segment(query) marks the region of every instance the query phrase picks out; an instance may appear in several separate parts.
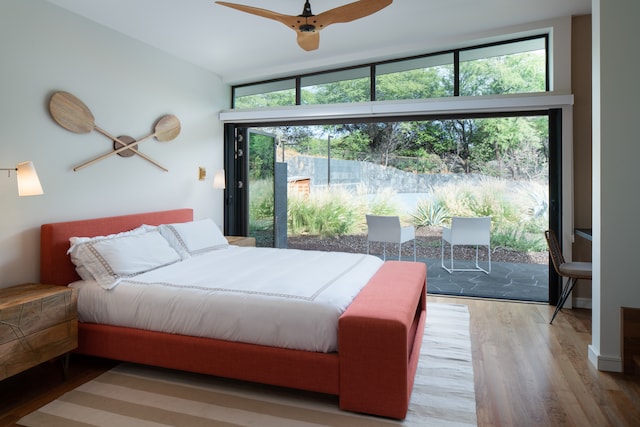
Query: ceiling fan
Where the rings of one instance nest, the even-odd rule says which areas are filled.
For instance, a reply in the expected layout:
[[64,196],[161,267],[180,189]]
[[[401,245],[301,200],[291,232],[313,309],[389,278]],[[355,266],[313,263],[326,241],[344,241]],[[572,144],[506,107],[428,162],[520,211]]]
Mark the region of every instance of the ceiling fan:
[[316,50],[319,46],[319,31],[325,28],[331,24],[348,22],[368,16],[386,7],[392,3],[392,0],[363,0],[357,1],[328,10],[317,15],[312,14],[310,2],[306,0],[301,15],[286,15],[264,9],[243,5],[219,1],[215,3],[225,6],[280,22],[297,32],[297,41],[300,47],[307,51]]

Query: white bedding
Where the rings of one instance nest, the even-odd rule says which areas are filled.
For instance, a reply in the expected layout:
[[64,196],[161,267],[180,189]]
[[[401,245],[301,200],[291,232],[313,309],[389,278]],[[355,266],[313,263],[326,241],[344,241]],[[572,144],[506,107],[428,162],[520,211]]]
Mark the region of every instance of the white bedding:
[[100,323],[188,335],[319,352],[337,351],[338,319],[353,299],[383,263],[378,257],[362,254],[228,246],[230,247],[206,253],[122,281],[112,290],[104,290],[94,281],[80,281],[70,285],[79,289],[78,306],[79,320],[83,322]]

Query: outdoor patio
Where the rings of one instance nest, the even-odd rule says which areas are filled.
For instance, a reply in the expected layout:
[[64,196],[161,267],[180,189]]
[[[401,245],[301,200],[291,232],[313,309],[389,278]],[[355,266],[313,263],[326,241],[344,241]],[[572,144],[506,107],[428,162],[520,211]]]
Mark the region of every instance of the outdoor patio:
[[[548,256],[548,252],[532,253],[520,253],[499,248],[492,248],[492,267],[490,275],[480,272],[455,272],[450,274],[441,267],[440,250],[440,230],[423,228],[417,231],[417,260],[427,264],[427,287],[429,293],[445,295],[502,299],[539,302],[548,302],[548,283],[549,265],[544,262]],[[320,238],[316,236],[298,236],[289,238],[289,248],[367,253],[366,235],[351,235],[328,238]],[[467,261],[470,268],[474,262],[461,260],[472,259],[473,252],[468,252],[463,259],[461,253],[456,254],[456,267],[464,267]],[[402,260],[413,260],[410,243],[405,243],[402,253]],[[382,244],[372,243],[370,253],[382,257]],[[397,248],[389,247],[387,251],[387,260],[397,259]],[[481,254],[480,263],[485,263],[486,254]]]
[[[491,274],[486,274],[482,272],[455,272],[451,274],[442,268],[440,259],[434,259],[418,258],[418,261],[427,263],[427,293],[434,294],[503,299],[525,301],[548,302],[548,266],[540,264],[520,263],[492,262]],[[464,267],[464,262],[456,261],[456,266]],[[403,260],[413,260],[403,256]],[[474,263],[470,262],[469,267]]]

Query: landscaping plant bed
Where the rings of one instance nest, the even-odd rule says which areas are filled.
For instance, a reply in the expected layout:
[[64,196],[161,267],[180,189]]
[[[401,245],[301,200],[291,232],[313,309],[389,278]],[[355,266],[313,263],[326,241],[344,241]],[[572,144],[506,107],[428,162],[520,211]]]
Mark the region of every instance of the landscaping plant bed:
[[[299,249],[329,251],[338,251],[356,253],[367,253],[367,234],[360,234],[326,237],[303,235],[288,237],[288,248]],[[416,230],[416,252],[418,258],[437,259],[441,257],[441,227],[421,227]],[[491,262],[548,264],[549,256],[547,251],[537,252],[522,252],[500,247],[491,247]],[[475,248],[471,247],[456,248],[454,256],[459,259],[475,259]],[[387,258],[397,257],[397,249],[396,245],[387,244]],[[412,256],[412,244],[409,242],[404,244],[402,254],[404,258]],[[382,244],[372,243],[371,248],[371,254],[382,254]],[[486,250],[480,248],[480,259],[486,259]]]

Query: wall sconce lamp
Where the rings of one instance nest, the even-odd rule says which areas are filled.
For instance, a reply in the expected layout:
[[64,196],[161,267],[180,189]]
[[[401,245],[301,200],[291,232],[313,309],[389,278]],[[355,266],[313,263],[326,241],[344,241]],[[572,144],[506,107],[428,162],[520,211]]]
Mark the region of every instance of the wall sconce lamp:
[[11,177],[11,171],[16,171],[19,196],[30,196],[41,195],[44,193],[36,171],[32,161],[28,161],[17,164],[15,168],[0,168],[0,170],[4,170],[8,171],[8,176]]
[[219,169],[221,170],[217,170],[214,176],[213,183],[213,188],[218,189],[225,189],[226,187],[225,173],[224,169]]

